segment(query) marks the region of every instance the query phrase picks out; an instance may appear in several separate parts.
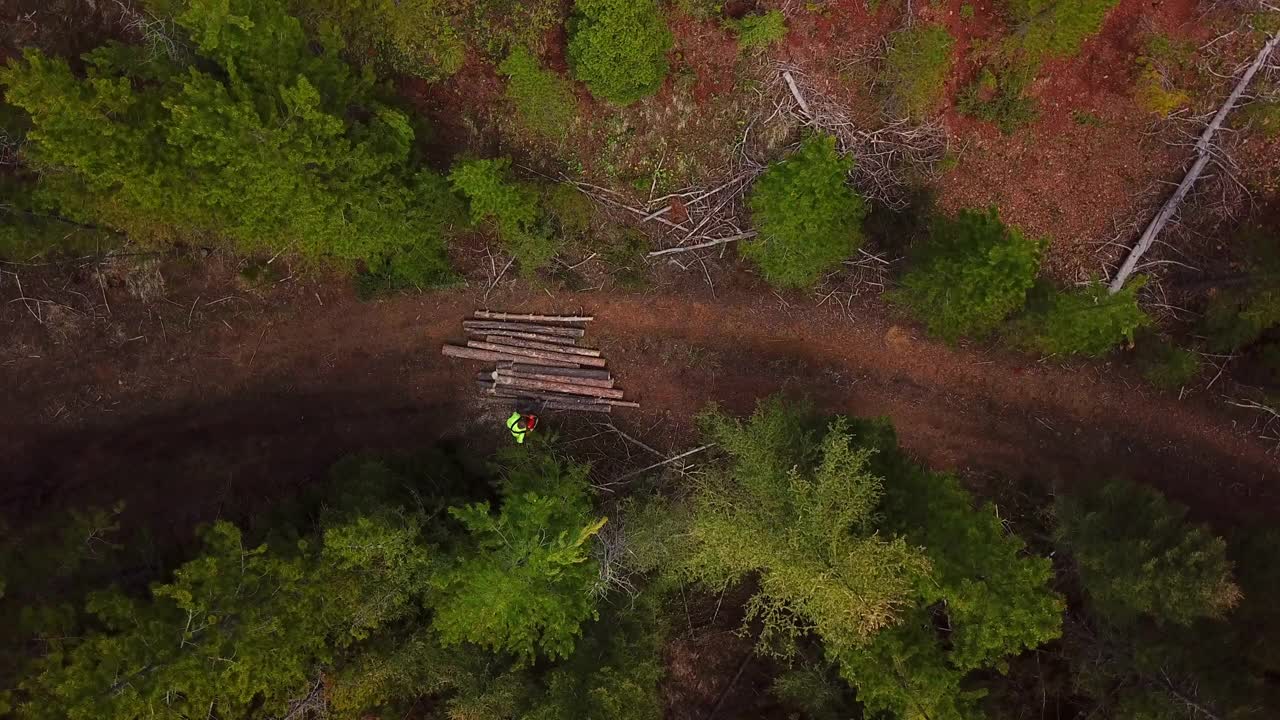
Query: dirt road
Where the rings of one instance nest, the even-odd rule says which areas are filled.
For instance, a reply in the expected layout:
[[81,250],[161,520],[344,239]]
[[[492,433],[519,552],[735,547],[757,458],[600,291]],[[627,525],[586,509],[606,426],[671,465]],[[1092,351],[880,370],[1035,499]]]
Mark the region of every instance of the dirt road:
[[[331,283],[295,283],[261,295],[215,283],[171,289],[167,299],[144,305],[113,288],[107,301],[87,301],[82,316],[36,318],[19,303],[5,303],[0,330],[10,338],[0,358],[0,400],[5,408],[0,449],[8,460],[0,497],[7,514],[16,517],[43,507],[127,499],[135,512],[157,513],[179,528],[220,515],[226,508],[278,501],[317,477],[337,456],[364,448],[407,448],[474,427],[497,427],[471,399],[469,382],[477,364],[441,358],[439,345],[460,338],[459,321],[480,302],[472,293],[456,291],[361,302]],[[1125,475],[1158,485],[1208,519],[1276,514],[1280,507],[1275,450],[1249,432],[1250,415],[1230,412],[1213,392],[1182,399],[1155,393],[1105,364],[1064,367],[1006,353],[948,348],[887,317],[881,304],[869,300],[862,308],[815,307],[813,300],[736,291],[728,296],[564,294],[524,291],[490,299],[492,307],[595,313],[589,337],[606,351],[622,384],[644,407],[615,421],[641,430],[661,449],[689,446],[692,414],[712,401],[746,412],[759,397],[781,390],[805,394],[828,411],[892,417],[904,445],[935,467],[989,472],[1065,485],[1091,479]]]

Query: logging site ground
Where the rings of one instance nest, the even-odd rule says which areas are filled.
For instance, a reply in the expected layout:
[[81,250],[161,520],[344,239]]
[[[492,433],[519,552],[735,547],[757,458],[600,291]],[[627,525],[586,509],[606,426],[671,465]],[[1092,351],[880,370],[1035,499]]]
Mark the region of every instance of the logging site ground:
[[[547,411],[534,433],[590,469],[591,507],[627,516],[631,477],[644,478],[675,504],[703,490],[734,451],[672,459],[706,444],[708,408],[742,419],[770,396],[809,402],[821,416],[888,419],[910,461],[952,474],[1034,553],[1047,558],[1059,628],[955,670],[949,697],[980,686],[990,718],[1264,718],[1279,695],[1280,659],[1249,655],[1247,691],[1172,660],[1144,667],[1138,630],[1107,620],[1056,503],[1110,481],[1131,482],[1185,507],[1188,534],[1276,527],[1280,509],[1280,8],[1255,0],[785,0],[349,2],[342,0],[0,1],[0,608],[81,601],[108,581],[139,598],[201,552],[204,528],[228,520],[254,538],[271,538],[346,456],[460,447],[477,465],[511,444],[506,407],[476,391],[477,362],[442,356],[477,310],[592,317],[584,344],[600,350],[628,402],[607,415]],[[688,596],[682,575],[649,683],[666,718],[931,717],[878,693],[795,596],[760,610],[771,568],[756,563],[720,588]],[[435,717],[607,717],[598,708],[554,714],[526,698],[476,715],[457,710],[469,689],[424,681],[378,695],[352,679],[355,643],[313,652],[297,677],[246,695],[190,689],[214,718]],[[81,583],[65,565],[25,593],[8,557],[67,512],[115,507],[119,547],[147,550]],[[14,641],[15,658],[0,657],[0,718],[76,714],[47,657],[69,676],[82,660],[56,654],[65,634],[124,632],[85,613]],[[1200,594],[1228,599],[1193,619],[1230,626],[1225,607],[1255,620],[1247,561],[1231,555],[1239,576]],[[790,697],[779,677],[819,665],[832,699],[824,711]],[[512,673],[566,672],[553,652],[527,667],[519,650],[466,632],[467,647],[503,652]],[[383,627],[443,626],[447,603],[433,594]],[[793,617],[792,656],[763,651],[774,612]],[[1123,626],[1097,680],[1078,670],[1101,635]],[[952,638],[947,595],[922,603],[942,646]],[[136,656],[98,675],[140,677],[163,663]],[[177,678],[137,696],[188,696]],[[1146,606],[1134,612],[1162,633],[1172,626]],[[939,699],[933,719],[972,717]],[[141,718],[143,703],[97,716]]]

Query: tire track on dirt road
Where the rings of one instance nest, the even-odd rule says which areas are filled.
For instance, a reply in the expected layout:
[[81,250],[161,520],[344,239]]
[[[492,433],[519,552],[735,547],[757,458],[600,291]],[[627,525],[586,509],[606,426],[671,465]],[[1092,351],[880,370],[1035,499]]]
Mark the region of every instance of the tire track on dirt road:
[[[587,337],[607,354],[622,386],[645,406],[638,414],[620,414],[615,420],[648,430],[658,447],[681,448],[690,442],[692,415],[713,400],[736,412],[748,412],[757,399],[779,390],[807,396],[826,411],[891,417],[905,446],[933,466],[1032,478],[1059,486],[1122,475],[1159,485],[1209,519],[1277,513],[1276,458],[1236,422],[1245,418],[1209,398],[1177,400],[1133,384],[1104,364],[1060,366],[1009,353],[946,347],[892,321],[875,301],[852,310],[791,304],[775,297],[738,292],[714,300],[677,295],[566,295],[558,301],[529,292],[493,304],[542,312],[588,311],[598,316]],[[212,316],[205,329],[163,343],[126,345],[126,352],[88,354],[79,346],[45,347],[41,374],[22,378],[22,364],[0,367],[1,397],[12,410],[3,429],[9,467],[2,497],[8,514],[114,494],[144,498],[176,486],[201,511],[171,512],[177,523],[195,522],[228,495],[288,494],[343,454],[365,448],[409,448],[473,426],[485,410],[471,402],[470,381],[477,365],[442,358],[438,346],[461,339],[460,320],[479,304],[472,293],[441,292],[362,303],[350,297],[329,298],[321,311],[300,302],[271,302],[229,317],[228,332]],[[46,409],[89,387],[111,411],[87,409],[79,416],[50,423]]]

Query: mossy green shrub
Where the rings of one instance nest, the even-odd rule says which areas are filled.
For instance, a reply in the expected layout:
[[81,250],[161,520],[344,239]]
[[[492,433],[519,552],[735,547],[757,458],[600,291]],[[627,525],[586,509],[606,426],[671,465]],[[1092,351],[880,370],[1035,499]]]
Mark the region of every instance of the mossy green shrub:
[[1135,276],[1118,293],[1110,294],[1105,283],[1095,282],[1079,289],[1064,291],[1046,286],[1038,288],[1026,314],[1014,325],[1012,337],[1015,344],[1040,353],[1063,355],[1102,356],[1122,343],[1132,344],[1137,330],[1150,324],[1150,319],[1137,303],[1137,293],[1145,284],[1145,276]]
[[499,67],[499,71],[508,78],[506,95],[514,107],[521,124],[544,138],[553,139],[564,137],[565,131],[573,122],[576,109],[571,83],[554,72],[541,66],[536,57],[524,47],[514,49]]
[[1068,56],[1076,54],[1085,40],[1099,32],[1108,12],[1117,4],[1119,0],[1005,0],[1006,9],[1017,28],[1007,41],[1017,51],[1037,61],[1052,56]]
[[1193,381],[1200,372],[1201,364],[1197,355],[1192,351],[1175,346],[1170,342],[1151,333],[1149,337],[1139,337],[1137,344],[1138,363],[1144,379],[1160,389],[1176,392]]
[[322,33],[334,33],[342,37],[352,57],[363,62],[371,61],[382,69],[432,80],[444,78],[456,72],[464,62],[466,47],[454,26],[447,3],[435,0],[291,0],[290,5],[297,14]]
[[780,10],[775,9],[761,15],[749,15],[740,19],[730,19],[726,23],[738,36],[738,43],[740,48],[745,51],[765,49],[780,42],[786,37],[788,29],[785,17]]
[[889,37],[889,49],[881,75],[881,81],[888,89],[888,103],[893,111],[906,116],[918,118],[932,111],[942,98],[951,64],[954,40],[944,25],[937,24],[923,24],[901,29]]
[[931,334],[953,342],[964,336],[985,336],[997,329],[1008,316],[1023,307],[1038,271],[1043,243],[1024,236],[1022,232],[1001,222],[996,209],[985,212],[965,210],[953,217],[937,216],[930,226],[928,238],[910,259],[910,265],[901,282],[901,288],[890,296],[892,301],[905,308],[926,325]]
[[626,105],[656,93],[668,73],[666,54],[672,47],[674,40],[654,0],[577,0],[571,24],[567,55],[574,75],[585,84],[594,96],[621,105]]
[[531,274],[548,264],[557,252],[556,242],[546,226],[536,188],[513,179],[510,174],[510,160],[506,158],[464,161],[453,168],[449,177],[454,189],[467,198],[473,222],[493,222],[504,246],[515,258],[524,274]]
[[863,241],[861,223],[867,212],[865,201],[845,184],[853,162],[836,151],[834,137],[815,136],[806,140],[794,155],[772,165],[756,182],[749,199],[752,221],[760,236],[742,245],[741,252],[759,267],[768,282],[779,287],[801,288],[813,286],[821,276],[857,250]]
[[974,82],[962,90],[957,100],[957,108],[961,113],[995,124],[1004,134],[1011,134],[1035,121],[1038,115],[1035,103],[1026,93],[1038,70],[1038,65],[1023,60],[1000,63],[983,68]]

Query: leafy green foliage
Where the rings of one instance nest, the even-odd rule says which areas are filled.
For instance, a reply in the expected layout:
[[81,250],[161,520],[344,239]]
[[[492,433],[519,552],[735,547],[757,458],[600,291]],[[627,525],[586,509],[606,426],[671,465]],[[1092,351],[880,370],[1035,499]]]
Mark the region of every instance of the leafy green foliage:
[[150,599],[137,599],[114,589],[92,595],[86,608],[97,620],[72,648],[46,655],[20,689],[32,699],[19,707],[24,718],[129,718],[149,716],[157,706],[187,716],[204,715],[213,706],[224,716],[244,716],[251,708],[266,707],[283,713],[289,698],[303,693],[315,665],[333,658],[333,651],[365,637],[370,631],[413,610],[410,600],[425,579],[426,550],[416,543],[417,528],[412,521],[406,523],[369,518],[332,526],[325,531],[325,547],[313,549],[303,542],[293,551],[270,551],[267,546],[245,547],[239,529],[220,521],[205,533],[205,553],[176,570],[172,582],[153,586]]
[[1196,47],[1194,43],[1178,42],[1164,35],[1154,34],[1147,40],[1144,54],[1137,59],[1140,70],[1135,89],[1135,96],[1139,105],[1150,112],[1163,117],[1189,104],[1191,100],[1189,92],[1179,87],[1179,79],[1190,74],[1195,62]]
[[1173,391],[1177,391],[1189,384],[1199,373],[1201,366],[1198,356],[1192,351],[1177,347],[1168,341],[1158,337],[1144,338],[1138,340],[1138,358],[1143,376],[1150,383],[1162,389]]
[[621,105],[627,105],[657,92],[668,72],[666,54],[675,42],[654,0],[575,0],[576,14],[571,25],[567,54],[572,71],[596,97]]
[[583,718],[607,718],[621,720],[661,720],[663,713],[657,690],[663,670],[660,621],[652,602],[643,597],[630,607],[613,609],[589,627],[569,660],[543,676],[546,692],[523,717],[532,720],[579,720]]
[[786,37],[788,30],[785,17],[780,10],[774,9],[760,15],[749,15],[739,19],[731,19],[725,22],[738,36],[738,43],[740,48],[747,51],[765,49],[782,41]]
[[1118,0],[1005,0],[1006,10],[1016,29],[1004,42],[971,85],[961,92],[958,104],[960,112],[994,123],[1007,135],[1036,120],[1035,102],[1026,94],[1045,59],[1067,56],[1077,53],[1084,41],[1099,32],[1108,11],[1117,4]]
[[527,184],[510,179],[510,160],[506,158],[464,161],[455,166],[449,177],[454,189],[468,199],[473,222],[492,220],[506,248],[518,260],[522,273],[531,274],[547,264],[555,255],[557,247],[545,223],[539,203],[537,190]]
[[[901,717],[957,718],[968,715],[980,693],[970,689],[973,672],[1000,666],[1006,657],[1059,636],[1063,603],[1050,588],[1052,571],[1049,560],[1027,556],[1022,542],[1007,533],[992,507],[977,508],[952,476],[929,472],[905,457],[887,423],[835,419],[825,428],[804,410],[775,399],[762,403],[748,421],[733,420],[713,410],[704,419],[706,434],[725,454],[710,478],[696,486],[687,502],[667,501],[649,505],[629,516],[629,525],[642,529],[628,542],[639,572],[665,571],[714,592],[752,577],[757,590],[747,605],[747,622],[760,624],[759,650],[784,656],[794,655],[803,639],[811,635],[854,688],[867,716],[888,712]],[[841,704],[837,692],[821,692],[823,679],[809,672],[786,683],[813,690],[818,711],[835,713]]]
[[526,452],[511,460],[501,485],[502,503],[496,514],[486,501],[448,510],[467,530],[467,540],[455,552],[455,562],[437,577],[439,597],[434,604],[436,615],[433,625],[446,647],[465,641],[531,660],[540,653],[552,658],[569,656],[585,622],[595,616],[593,592],[599,570],[590,555],[589,542],[605,523],[605,518],[595,518],[590,510],[586,466],[564,463],[548,453],[533,457]]
[[1157,490],[1133,483],[1117,481],[1078,497],[1064,497],[1059,500],[1057,539],[1071,553],[1090,602],[1113,623],[1125,623],[1144,615],[1158,621],[1188,625],[1199,618],[1220,618],[1240,601],[1240,591],[1232,578],[1232,566],[1227,557],[1225,541],[1213,535],[1206,526],[1190,524],[1186,519],[1187,507],[1166,500]]
[[463,65],[466,47],[451,21],[449,4],[438,0],[291,0],[292,9],[297,15],[322,32],[341,34],[352,58],[359,61],[371,58],[383,69],[433,80],[450,76]]
[[1005,4],[1013,20],[1020,25],[1018,31],[1011,40],[1018,50],[1036,61],[1049,56],[1067,56],[1075,54],[1085,40],[1099,32],[1106,15],[1118,0],[1006,0]]
[[786,671],[775,677],[771,692],[785,707],[802,712],[804,717],[814,720],[841,720],[854,714],[848,710],[845,698],[847,687],[829,668],[815,663],[805,663]]
[[[212,717],[286,716],[293,701],[311,696],[319,686],[330,711],[344,717],[402,717],[426,696],[429,718],[613,718],[653,720],[661,716],[658,694],[663,623],[652,604],[619,604],[594,623],[598,571],[588,546],[604,521],[591,512],[584,467],[565,462],[534,443],[502,455],[501,504],[495,513],[484,503],[457,504],[487,487],[462,458],[441,451],[407,458],[350,457],[334,466],[322,505],[289,511],[272,522],[270,540],[253,546],[232,523],[219,522],[204,532],[205,548],[145,594],[113,587],[94,593],[123,567],[108,560],[118,543],[119,509],[61,515],[40,534],[13,536],[0,527],[0,577],[25,579],[0,601],[0,635],[13,650],[0,654],[1,687],[16,688],[0,697],[20,720],[52,718],[124,720],[158,716]],[[528,664],[536,655],[568,656],[564,662]],[[304,514],[307,533],[279,520]],[[88,596],[83,617],[68,600]],[[87,586],[77,596],[66,591],[80,581]]]
[[1005,134],[1011,134],[1034,121],[1038,114],[1033,100],[1026,93],[1038,70],[1038,64],[1023,61],[1008,61],[983,68],[974,82],[960,92],[956,108],[963,113],[994,124]]
[[689,534],[695,546],[682,564],[689,576],[709,588],[720,589],[757,573],[760,589],[748,605],[748,616],[762,622],[761,645],[787,653],[799,635],[811,626],[833,652],[855,647],[897,620],[915,583],[928,572],[928,562],[899,538],[879,538],[874,523],[884,485],[868,468],[870,453],[853,445],[846,422],[836,419],[821,438],[805,425],[811,420],[798,410],[775,400],[762,404],[747,423],[713,412],[703,420],[708,438],[717,443],[729,459],[726,469],[696,495]]
[[[1224,718],[1250,717],[1263,708],[1274,707],[1275,697],[1264,678],[1274,667],[1274,641],[1280,626],[1273,599],[1280,579],[1275,572],[1276,535],[1272,531],[1234,533],[1223,557],[1223,540],[1212,536],[1205,527],[1185,521],[1185,508],[1167,502],[1156,491],[1123,484],[1087,493],[1083,500],[1067,499],[1068,512],[1058,532],[1075,555],[1089,611],[1072,621],[1065,646],[1072,670],[1072,686],[1085,712],[1108,717],[1185,718],[1189,701],[1201,712]],[[1227,622],[1217,618],[1235,598],[1241,598]],[[1232,580],[1232,565],[1241,588],[1237,590]]]
[[1242,118],[1254,129],[1261,133],[1266,138],[1272,138],[1280,137],[1280,101],[1271,101],[1257,100],[1245,106],[1241,111]]
[[880,80],[888,89],[890,107],[896,112],[909,117],[918,118],[930,113],[941,100],[950,68],[954,40],[943,24],[922,24],[907,27],[892,34],[888,40],[889,48]]
[[530,130],[547,139],[562,138],[575,117],[576,104],[570,83],[554,72],[540,66],[536,57],[525,48],[521,47],[514,50],[499,67],[499,72],[508,77],[507,96],[514,106],[522,124]]
[[1074,291],[1064,292],[1045,285],[1040,288],[1025,315],[1013,326],[1014,342],[1034,351],[1047,354],[1101,356],[1123,342],[1132,345],[1137,330],[1150,324],[1150,319],[1137,303],[1137,294],[1145,282],[1144,276],[1136,276],[1120,291],[1114,294],[1109,293],[1105,284],[1096,282]]
[[544,192],[543,205],[555,221],[558,231],[567,237],[574,239],[580,239],[588,235],[591,230],[595,217],[595,209],[591,200],[570,183],[562,182],[552,186]]
[[808,287],[857,249],[863,241],[861,223],[867,212],[864,201],[845,184],[853,162],[836,151],[834,137],[816,136],[806,140],[794,155],[772,165],[756,182],[749,199],[752,220],[760,236],[742,245],[741,252],[760,267],[766,280],[779,287]]
[[32,51],[0,73],[9,101],[32,116],[28,157],[41,172],[40,196],[71,220],[119,229],[135,239],[168,242],[194,235],[226,236],[245,252],[289,250],[316,261],[377,264],[394,258],[393,268],[408,265],[413,280],[443,281],[451,275],[443,250],[443,231],[457,217],[458,205],[439,176],[414,168],[409,159],[414,133],[406,115],[375,102],[369,82],[353,78],[348,66],[330,52],[313,53],[297,19],[286,14],[279,0],[189,0],[176,20],[191,37],[199,60],[192,67],[137,49],[112,44],[87,56],[89,78],[76,78],[66,62]]
[[[875,449],[870,469],[886,479],[882,529],[926,550],[931,569],[928,581],[918,584],[912,608],[900,624],[875,636],[868,645],[837,654],[844,676],[857,687],[859,700],[870,710],[887,710],[901,717],[968,718],[979,693],[966,688],[967,674],[984,668],[1002,667],[1005,657],[1059,637],[1064,603],[1051,589],[1053,573],[1049,559],[1027,556],[1023,541],[1007,533],[996,511],[989,504],[975,509],[973,499],[951,475],[928,471],[909,459],[898,447],[892,428],[884,422],[861,422],[854,428],[858,444]],[[936,618],[937,607],[945,607],[945,621]],[[938,632],[944,626],[950,629],[946,641]]]
[[995,330],[1005,318],[1023,306],[1038,270],[1042,243],[1025,238],[1019,230],[1004,225],[993,208],[987,212],[963,211],[953,218],[937,215],[931,224],[928,239],[915,256],[901,282],[902,288],[892,296],[893,300],[908,309],[926,324],[930,333],[952,342],[965,335],[983,336]]
[[1243,287],[1221,290],[1210,298],[1203,323],[1203,331],[1208,335],[1210,349],[1216,352],[1230,353],[1249,346],[1264,338],[1271,329],[1280,326],[1280,244],[1276,241],[1275,231],[1265,227],[1251,227],[1246,229],[1241,240],[1249,249],[1246,265],[1249,280]]

